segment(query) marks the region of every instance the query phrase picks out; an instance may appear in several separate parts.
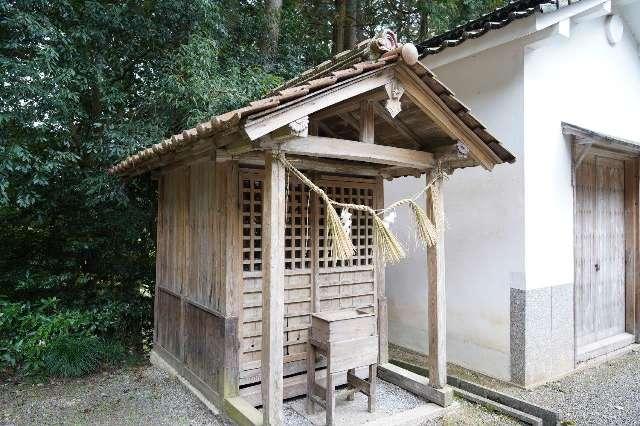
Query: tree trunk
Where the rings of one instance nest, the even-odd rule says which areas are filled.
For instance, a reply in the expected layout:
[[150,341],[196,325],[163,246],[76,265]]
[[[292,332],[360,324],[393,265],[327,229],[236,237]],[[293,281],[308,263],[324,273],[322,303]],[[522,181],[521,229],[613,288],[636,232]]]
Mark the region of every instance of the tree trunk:
[[263,40],[262,51],[265,56],[272,57],[277,52],[278,42],[280,31],[280,17],[282,6],[282,0],[267,0],[266,5],[266,11],[267,31],[266,36]]
[[346,14],[344,36],[344,49],[350,49],[354,48],[358,41],[357,36],[357,21],[359,1],[357,0],[346,0]]
[[418,37],[417,41],[420,42],[424,41],[428,38],[429,24],[429,19],[430,15],[426,5],[421,5],[420,12],[420,19]]
[[333,23],[333,33],[332,54],[335,55],[341,52],[345,49],[345,32],[346,10],[346,0],[335,0],[335,15]]

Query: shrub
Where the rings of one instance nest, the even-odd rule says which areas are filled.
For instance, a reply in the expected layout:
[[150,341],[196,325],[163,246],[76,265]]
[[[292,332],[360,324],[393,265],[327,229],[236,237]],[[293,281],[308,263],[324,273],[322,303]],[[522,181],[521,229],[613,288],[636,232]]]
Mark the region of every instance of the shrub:
[[[0,300],[0,370],[12,370],[22,375],[35,376],[43,376],[50,375],[76,377],[95,371],[101,364],[107,362],[111,363],[123,361],[126,351],[125,347],[121,342],[125,340],[132,316],[123,314],[128,306],[113,302],[88,310],[81,310],[62,306],[58,298],[42,299],[36,303],[19,303]],[[137,330],[138,339],[142,330]]]
[[106,342],[96,337],[79,335],[80,336],[59,336],[53,339],[46,347],[43,354],[43,364],[45,373],[52,376],[77,377],[93,372],[104,362],[113,362],[122,360],[124,355],[124,348],[119,344],[110,342]]

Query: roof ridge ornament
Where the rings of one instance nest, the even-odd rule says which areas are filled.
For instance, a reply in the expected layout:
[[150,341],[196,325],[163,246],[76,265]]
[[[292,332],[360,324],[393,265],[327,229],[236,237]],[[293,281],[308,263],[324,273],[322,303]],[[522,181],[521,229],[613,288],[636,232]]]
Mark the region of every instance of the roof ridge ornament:
[[412,66],[418,61],[418,51],[414,44],[410,43],[398,43],[396,33],[388,29],[384,29],[377,34],[377,36],[370,41],[369,48],[369,56],[371,60],[383,59],[386,57],[397,55],[408,65]]

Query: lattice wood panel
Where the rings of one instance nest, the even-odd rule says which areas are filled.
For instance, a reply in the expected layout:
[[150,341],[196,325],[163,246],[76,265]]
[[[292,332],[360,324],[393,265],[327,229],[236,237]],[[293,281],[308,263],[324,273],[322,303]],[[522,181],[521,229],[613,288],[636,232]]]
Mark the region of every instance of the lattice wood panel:
[[[319,268],[372,266],[374,253],[373,219],[366,212],[350,210],[352,215],[351,236],[355,252],[353,258],[346,260],[334,260],[333,255],[330,249],[331,243],[330,238],[326,234],[325,209],[324,204],[321,200],[319,219]],[[367,205],[374,208],[374,184],[334,180],[321,182],[321,186],[330,198],[338,202]]]
[[240,186],[241,211],[242,217],[242,240],[243,272],[260,272],[262,267],[262,242],[261,238],[262,232],[262,198],[263,180],[262,173],[245,171],[241,173]]
[[[298,179],[291,177],[287,179],[287,197],[285,239],[285,270],[290,271],[309,270],[311,266],[311,257],[309,211],[309,188],[302,184]],[[261,171],[243,171],[241,175],[242,224],[243,228],[243,273],[261,272],[262,262],[262,244],[261,240],[263,175]]]
[[[313,303],[313,254],[314,240],[313,229],[317,228],[319,233],[318,250],[322,255],[317,259],[316,296],[320,310],[332,310],[349,308],[372,308],[376,304],[373,265],[374,246],[372,219],[362,212],[352,212],[352,242],[357,251],[351,260],[343,262],[332,260],[330,252],[324,250],[324,208],[320,205],[318,209],[321,213],[315,225],[309,222],[314,207],[311,202],[308,187],[289,175],[287,185],[287,196],[285,240],[285,292],[284,349],[285,375],[306,371],[306,345]],[[262,258],[261,229],[263,174],[261,170],[241,170],[240,184],[243,232],[243,284],[242,331],[240,384],[259,383],[262,339],[262,286],[261,270]],[[325,188],[333,199],[349,203],[365,204],[373,207],[375,202],[374,182],[341,178],[319,179],[318,184]]]
[[294,270],[309,269],[311,266],[311,253],[309,244],[310,240],[310,226],[309,219],[310,205],[309,188],[296,178],[289,178],[287,188],[287,207],[285,223],[285,270]]

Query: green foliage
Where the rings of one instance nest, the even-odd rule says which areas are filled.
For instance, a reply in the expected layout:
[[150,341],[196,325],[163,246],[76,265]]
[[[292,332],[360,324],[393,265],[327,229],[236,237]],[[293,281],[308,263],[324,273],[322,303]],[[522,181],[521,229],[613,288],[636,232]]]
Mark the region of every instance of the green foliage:
[[[151,336],[155,249],[155,187],[147,176],[125,182],[106,174],[106,169],[123,157],[212,116],[240,106],[266,93],[282,82],[330,56],[334,2],[285,0],[281,14],[279,42],[272,55],[264,55],[265,2],[250,0],[132,0],[117,2],[106,0],[7,0],[0,2],[0,246],[0,365],[26,374],[82,375],[110,357],[106,347],[119,344],[128,350],[143,351]],[[497,0],[451,0],[421,1],[359,0],[358,32],[362,38],[371,36],[382,27],[397,28],[402,40],[418,40],[502,2]]]
[[54,338],[44,351],[43,359],[44,369],[48,375],[68,377],[79,377],[96,370],[102,362],[112,362],[124,359],[124,350],[123,346],[117,343],[107,343],[93,336],[80,336],[61,336]]
[[0,300],[0,371],[17,368],[23,373],[29,375],[53,375],[78,376],[94,370],[103,362],[115,362],[123,360],[125,352],[123,344],[132,333],[126,328],[137,322],[131,316],[148,317],[145,311],[135,313],[135,307],[119,302],[109,301],[101,306],[88,307],[82,306],[78,309],[63,308],[59,299],[51,298],[32,303],[14,303]]

